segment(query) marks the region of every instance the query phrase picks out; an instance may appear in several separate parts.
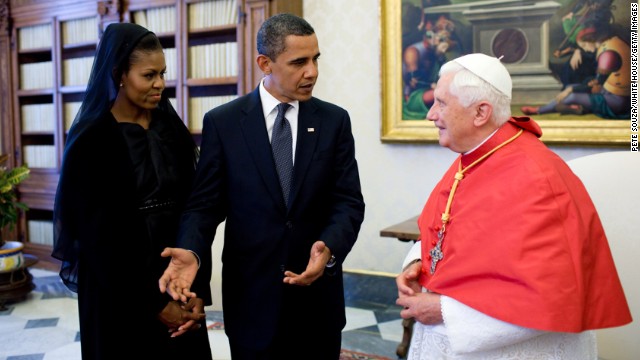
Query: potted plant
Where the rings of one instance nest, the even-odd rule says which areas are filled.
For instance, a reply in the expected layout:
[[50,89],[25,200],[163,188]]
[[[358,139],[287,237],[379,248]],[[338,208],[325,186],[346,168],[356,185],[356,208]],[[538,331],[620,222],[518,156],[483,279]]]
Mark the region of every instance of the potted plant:
[[0,155],[0,271],[6,271],[21,267],[24,262],[22,254],[23,244],[17,241],[5,241],[2,237],[2,232],[6,227],[10,232],[14,228],[18,220],[19,211],[27,211],[27,206],[23,203],[18,201],[18,197],[16,191],[16,186],[28,177],[30,171],[25,165],[9,169],[3,165],[8,160],[8,155]]

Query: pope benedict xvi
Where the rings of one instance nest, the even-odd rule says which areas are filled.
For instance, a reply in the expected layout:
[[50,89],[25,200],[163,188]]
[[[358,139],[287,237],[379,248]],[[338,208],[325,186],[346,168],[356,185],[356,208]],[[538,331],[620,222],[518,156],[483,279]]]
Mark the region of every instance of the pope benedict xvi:
[[435,102],[426,116],[439,129],[439,144],[460,154],[432,192],[419,218],[420,239],[405,259],[404,270],[397,278],[402,318],[416,318],[408,360],[458,359],[598,359],[594,329],[625,325],[632,320],[600,219],[584,186],[563,160],[545,146],[539,139],[543,132],[532,119],[511,117],[510,108],[512,84],[510,75],[499,59],[477,53],[460,57],[443,65],[435,92]]

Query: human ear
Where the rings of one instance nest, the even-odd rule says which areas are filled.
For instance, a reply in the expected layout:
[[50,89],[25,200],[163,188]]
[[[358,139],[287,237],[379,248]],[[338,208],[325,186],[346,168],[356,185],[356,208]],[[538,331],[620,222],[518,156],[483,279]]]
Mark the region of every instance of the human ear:
[[268,56],[261,54],[256,58],[256,60],[257,64],[261,71],[266,75],[270,75],[271,73],[271,60]]
[[474,124],[479,127],[483,126],[490,121],[492,113],[493,108],[491,104],[487,102],[481,102],[477,104],[475,109]]

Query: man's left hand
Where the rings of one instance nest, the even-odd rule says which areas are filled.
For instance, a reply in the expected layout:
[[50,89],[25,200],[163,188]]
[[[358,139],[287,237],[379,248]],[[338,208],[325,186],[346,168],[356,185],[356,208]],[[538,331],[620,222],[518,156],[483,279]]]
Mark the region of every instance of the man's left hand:
[[413,318],[420,323],[427,325],[433,325],[442,323],[443,321],[440,299],[440,295],[435,293],[427,292],[423,292],[412,295],[402,295],[397,299],[396,304],[403,307],[400,314],[403,319]]
[[331,252],[323,241],[318,240],[313,245],[311,249],[309,262],[304,272],[300,274],[285,270],[283,282],[292,285],[307,286],[312,284],[312,283],[323,275],[326,265],[331,257]]

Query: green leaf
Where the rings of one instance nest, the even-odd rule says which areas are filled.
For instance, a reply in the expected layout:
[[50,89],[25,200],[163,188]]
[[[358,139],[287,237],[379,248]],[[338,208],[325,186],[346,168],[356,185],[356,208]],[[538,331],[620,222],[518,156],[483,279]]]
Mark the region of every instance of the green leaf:
[[12,185],[16,185],[23,181],[24,180],[29,176],[30,170],[24,166],[20,166],[22,167],[17,167],[9,171],[7,178],[8,183]]

